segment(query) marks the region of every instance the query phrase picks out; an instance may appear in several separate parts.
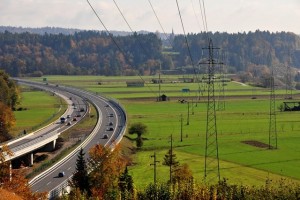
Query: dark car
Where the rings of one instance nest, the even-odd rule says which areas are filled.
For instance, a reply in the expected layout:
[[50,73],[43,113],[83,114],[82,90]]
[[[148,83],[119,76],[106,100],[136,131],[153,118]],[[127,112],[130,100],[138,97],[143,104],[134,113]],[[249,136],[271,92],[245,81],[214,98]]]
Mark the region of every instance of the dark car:
[[65,172],[59,172],[58,177],[64,177],[65,176]]
[[114,129],[111,127],[106,130],[110,131],[113,131]]
[[109,122],[109,126],[112,126],[113,124],[113,122]]
[[103,139],[108,139],[108,135],[106,133],[103,137]]

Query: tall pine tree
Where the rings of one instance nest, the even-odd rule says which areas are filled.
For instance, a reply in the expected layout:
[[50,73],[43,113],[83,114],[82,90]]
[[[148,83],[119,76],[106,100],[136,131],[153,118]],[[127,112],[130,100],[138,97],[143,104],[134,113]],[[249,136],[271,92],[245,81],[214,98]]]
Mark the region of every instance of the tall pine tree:
[[86,163],[86,161],[84,157],[85,153],[84,153],[82,148],[81,148],[78,154],[78,157],[76,161],[76,170],[74,174],[72,179],[72,183],[73,187],[78,188],[79,188],[81,192],[85,192],[89,194],[90,194],[90,191],[88,173]]

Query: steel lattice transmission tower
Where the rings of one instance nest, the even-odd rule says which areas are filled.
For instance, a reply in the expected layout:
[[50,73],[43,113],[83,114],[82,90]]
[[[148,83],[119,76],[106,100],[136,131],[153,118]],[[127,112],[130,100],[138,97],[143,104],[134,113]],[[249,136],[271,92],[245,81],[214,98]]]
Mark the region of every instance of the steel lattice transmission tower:
[[269,123],[269,149],[277,149],[277,134],[276,117],[276,111],[275,94],[275,90],[274,77],[274,73],[273,66],[271,66],[270,86],[270,104]]
[[215,65],[219,64],[214,58],[214,50],[219,48],[213,47],[212,41],[210,38],[208,48],[203,48],[208,50],[209,56],[208,61],[199,64],[204,64],[208,65],[208,69],[207,88],[208,92],[207,99],[208,97],[207,104],[207,115],[206,134],[205,157],[204,180],[207,182],[215,181],[217,179],[219,182],[220,178],[219,164],[218,145],[216,119],[216,112],[215,93],[214,95],[215,90],[214,86],[215,70]]

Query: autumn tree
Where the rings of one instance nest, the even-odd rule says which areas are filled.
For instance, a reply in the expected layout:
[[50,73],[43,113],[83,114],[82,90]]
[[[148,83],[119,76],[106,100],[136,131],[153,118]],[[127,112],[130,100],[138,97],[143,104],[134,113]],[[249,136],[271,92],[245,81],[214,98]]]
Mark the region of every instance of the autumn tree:
[[11,137],[8,133],[10,129],[14,126],[15,122],[15,119],[12,111],[15,107],[19,101],[19,91],[17,86],[16,85],[3,70],[0,70],[0,142],[7,141],[5,140],[11,139]]
[[9,181],[10,177],[10,162],[8,161],[6,161],[7,156],[12,156],[13,154],[10,149],[9,149],[7,145],[3,145],[0,149],[0,186],[1,186],[5,183]]
[[177,168],[174,173],[173,177],[173,181],[178,183],[185,182],[189,182],[193,180],[193,175],[191,170],[188,165],[188,164],[185,163],[181,165],[177,167]]
[[90,149],[89,153],[90,157],[90,163],[93,169],[89,175],[92,196],[100,199],[116,199],[118,195],[118,180],[126,165],[127,161],[122,157],[121,153],[120,146],[117,145],[113,151],[99,144]]
[[142,135],[146,133],[147,133],[147,126],[144,124],[140,122],[139,122],[132,124],[129,129],[128,132],[130,134],[136,134],[137,136],[136,140],[136,144],[138,148],[142,147],[143,143]]
[[6,105],[1,102],[0,103],[0,142],[3,142],[12,138],[11,137],[9,134],[9,130],[15,125],[15,118],[11,109]]
[[45,193],[34,193],[32,192],[27,180],[21,170],[12,170],[10,167],[10,161],[6,161],[6,157],[8,156],[12,156],[13,154],[6,145],[1,146],[0,155],[0,189],[2,189],[6,191],[11,192],[15,194],[21,198],[24,199],[38,200],[39,199],[44,200],[42,199],[47,199]]
[[82,193],[86,192],[86,193],[90,194],[90,189],[88,175],[87,167],[85,158],[84,157],[85,153],[84,153],[82,148],[81,148],[78,154],[78,156],[76,162],[76,170],[72,178],[72,186],[79,189]]
[[12,109],[16,109],[15,108],[19,102],[20,98],[20,92],[18,87],[12,79],[10,79],[9,75],[2,70],[0,70],[0,101]]
[[36,193],[32,192],[30,185],[29,186],[28,181],[25,177],[25,175],[22,171],[18,170],[12,170],[11,179],[11,180],[4,182],[3,186],[2,188],[15,193],[15,194],[19,195],[22,199],[39,200],[47,199],[47,194],[45,193]]

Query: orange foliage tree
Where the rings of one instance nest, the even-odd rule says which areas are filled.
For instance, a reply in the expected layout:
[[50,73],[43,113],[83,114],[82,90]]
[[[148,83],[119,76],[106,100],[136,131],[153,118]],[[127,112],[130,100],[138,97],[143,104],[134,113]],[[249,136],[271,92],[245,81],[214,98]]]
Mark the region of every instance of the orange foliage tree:
[[10,150],[6,145],[1,146],[0,157],[0,189],[2,189],[3,195],[8,195],[6,194],[10,192],[16,195],[15,199],[18,199],[17,196],[23,199],[38,200],[47,199],[45,193],[34,193],[32,192],[27,180],[21,170],[12,170],[10,166],[10,161],[5,161],[7,156],[12,156],[13,154]]
[[113,152],[112,150],[101,145],[96,145],[95,147],[91,148],[89,153],[90,157],[90,163],[93,168],[92,172],[90,174],[90,181],[92,196],[96,197],[100,199],[111,199],[111,198],[115,199],[118,194],[118,179],[120,175],[124,170],[127,163],[126,159],[123,158],[121,154],[120,146],[117,145]]
[[13,155],[11,151],[10,150],[7,145],[3,145],[0,150],[0,186],[2,186],[5,182],[9,181],[10,177],[10,162],[6,162],[6,158],[7,156],[11,156]]
[[9,136],[8,132],[15,124],[15,118],[12,111],[8,106],[1,102],[0,103],[0,142],[6,141],[6,140],[10,139],[10,134]]

